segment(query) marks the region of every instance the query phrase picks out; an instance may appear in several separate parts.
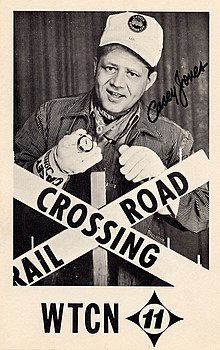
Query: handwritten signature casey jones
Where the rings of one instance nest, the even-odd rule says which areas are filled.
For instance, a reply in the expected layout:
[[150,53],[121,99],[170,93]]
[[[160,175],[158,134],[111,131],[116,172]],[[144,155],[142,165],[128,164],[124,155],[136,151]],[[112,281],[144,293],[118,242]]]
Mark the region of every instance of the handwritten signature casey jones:
[[[185,74],[180,78],[178,69],[176,70],[174,78],[175,80],[175,84],[165,93],[160,101],[152,100],[149,105],[148,107],[148,111],[147,113],[149,121],[153,123],[157,120],[161,112],[165,106],[174,99],[175,99],[177,105],[181,104],[185,109],[188,105],[188,101],[185,90],[184,90],[194,79],[199,77],[202,72],[204,72],[208,64],[208,62],[207,61],[204,65],[201,60],[198,66],[200,67],[196,66],[186,74]],[[151,113],[152,109],[156,111],[156,116]],[[179,89],[179,91],[176,90]]]

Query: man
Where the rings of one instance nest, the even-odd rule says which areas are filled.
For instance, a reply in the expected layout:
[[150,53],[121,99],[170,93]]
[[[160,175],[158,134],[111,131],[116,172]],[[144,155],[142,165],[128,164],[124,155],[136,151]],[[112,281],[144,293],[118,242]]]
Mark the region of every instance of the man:
[[[161,56],[163,44],[163,30],[157,21],[152,17],[127,12],[109,16],[105,30],[102,35],[94,64],[95,84],[94,89],[88,93],[82,94],[76,97],[63,98],[50,101],[41,106],[25,124],[16,137],[17,152],[15,158],[16,163],[48,181],[60,187],[89,203],[91,201],[90,194],[90,173],[96,171],[105,171],[106,179],[106,198],[108,203],[145,181],[160,174],[166,169],[190,155],[193,147],[193,139],[189,132],[184,130],[168,119],[161,117],[154,123],[149,120],[148,113],[154,115],[153,111],[149,111],[142,98],[143,94],[153,85],[157,77],[156,67]],[[166,239],[165,221],[183,230],[187,229],[193,232],[199,232],[207,227],[208,216],[207,201],[208,194],[206,187],[202,187],[185,196],[178,202],[169,207],[163,209],[138,225],[139,230],[159,242],[164,244]]]

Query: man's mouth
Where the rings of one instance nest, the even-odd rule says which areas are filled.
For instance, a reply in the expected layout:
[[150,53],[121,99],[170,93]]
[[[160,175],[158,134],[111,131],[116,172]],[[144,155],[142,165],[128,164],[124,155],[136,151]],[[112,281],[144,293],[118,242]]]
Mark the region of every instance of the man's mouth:
[[125,97],[125,95],[123,94],[121,94],[117,92],[110,90],[106,89],[108,90],[106,90],[109,95],[114,99],[119,99]]

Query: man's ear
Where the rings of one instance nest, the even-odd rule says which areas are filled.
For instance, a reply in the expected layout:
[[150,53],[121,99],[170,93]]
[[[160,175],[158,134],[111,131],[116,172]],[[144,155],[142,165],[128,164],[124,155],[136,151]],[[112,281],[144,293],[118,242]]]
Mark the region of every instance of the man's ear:
[[93,62],[93,66],[94,76],[96,75],[97,66],[98,62],[97,57],[95,57]]
[[151,73],[149,78],[148,79],[148,80],[145,91],[146,91],[153,85],[157,78],[157,73],[156,71],[152,73]]

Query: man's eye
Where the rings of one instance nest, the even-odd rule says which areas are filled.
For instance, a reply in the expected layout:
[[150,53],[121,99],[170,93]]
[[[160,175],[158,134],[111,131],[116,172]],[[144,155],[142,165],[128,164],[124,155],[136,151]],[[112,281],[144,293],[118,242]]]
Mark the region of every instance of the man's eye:
[[105,70],[108,72],[112,72],[110,73],[115,72],[116,68],[111,66],[105,66]]
[[130,71],[129,70],[128,75],[131,77],[139,77],[139,75],[137,73]]

